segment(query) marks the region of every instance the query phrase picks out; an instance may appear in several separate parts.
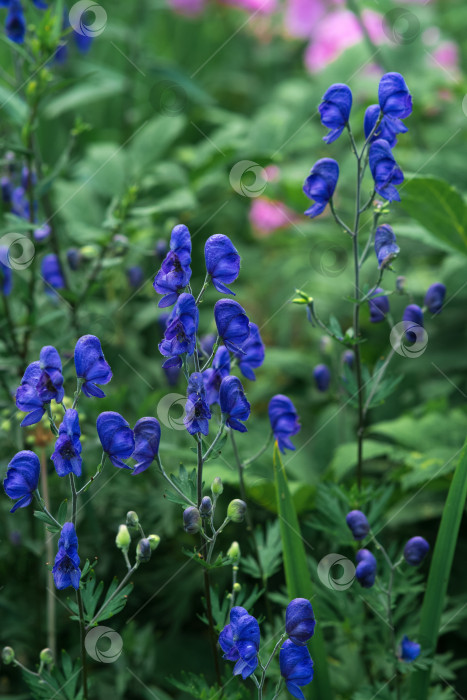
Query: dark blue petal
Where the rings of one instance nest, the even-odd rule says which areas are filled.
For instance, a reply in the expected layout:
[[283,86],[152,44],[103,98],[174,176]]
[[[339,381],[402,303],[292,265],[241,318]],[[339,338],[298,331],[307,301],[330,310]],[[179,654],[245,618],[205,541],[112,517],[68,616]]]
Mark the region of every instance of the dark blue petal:
[[440,283],[434,283],[428,288],[424,301],[424,303],[427,308],[429,312],[435,315],[441,313],[443,305],[446,292],[446,288],[444,284]]
[[373,290],[372,294],[375,295],[379,294],[380,296],[373,297],[369,298],[368,302],[370,311],[370,321],[373,323],[378,323],[384,321],[386,314],[390,311],[388,296],[382,295],[383,289],[378,287]]
[[231,283],[237,279],[240,268],[240,256],[230,240],[227,236],[220,234],[212,235],[206,242],[205,247],[205,259],[207,272],[211,277],[214,287],[222,293],[234,293],[224,285]]
[[283,452],[287,449],[295,449],[289,438],[299,432],[300,426],[296,410],[292,402],[287,396],[278,394],[274,396],[270,401],[268,409],[269,417],[274,437],[277,440],[280,451]]
[[310,640],[313,635],[316,622],[312,606],[308,599],[300,598],[296,598],[289,603],[286,610],[286,631],[293,643],[299,646],[305,645]]
[[321,103],[319,109],[322,124],[331,130],[323,139],[328,144],[336,140],[341,134],[349,119],[352,103],[352,94],[350,89],[347,85],[338,83],[331,86],[324,95]]
[[376,192],[385,198],[389,201],[400,201],[400,196],[394,185],[401,184],[404,179],[403,173],[397,164],[394,158],[389,143],[379,138],[370,145],[369,154],[369,163],[371,172],[374,180]]
[[384,114],[396,118],[404,118],[409,116],[412,111],[412,98],[402,75],[395,72],[391,72],[384,75],[381,79],[378,90],[378,98],[381,109]]
[[226,424],[230,427],[241,432],[246,432],[246,428],[238,421],[246,421],[250,414],[250,405],[244,393],[242,385],[239,379],[233,376],[226,376],[222,381],[219,393],[219,401],[222,414],[226,417]]
[[323,211],[334,193],[339,175],[339,166],[335,160],[328,158],[323,158],[316,162],[312,168],[310,174],[305,181],[303,190],[307,197],[316,202],[313,206],[304,213],[311,218],[315,217]]
[[235,300],[221,299],[215,304],[214,311],[214,315],[219,337],[221,338],[229,351],[236,353],[243,353],[243,346],[249,336],[250,331],[249,320],[243,308]]
[[263,364],[265,356],[265,349],[260,334],[258,326],[255,324],[250,322],[249,326],[250,330],[250,333],[248,338],[242,347],[243,353],[241,354],[237,354],[238,364],[243,375],[252,381],[256,379],[255,374],[253,370],[259,367]]
[[401,251],[396,243],[396,238],[392,229],[389,225],[385,224],[377,227],[375,234],[375,241],[374,245],[379,267],[380,269],[390,263],[398,254]]
[[329,387],[331,379],[331,373],[328,367],[323,364],[319,364],[314,368],[313,372],[313,376],[315,380],[317,388],[321,392],[326,392]]

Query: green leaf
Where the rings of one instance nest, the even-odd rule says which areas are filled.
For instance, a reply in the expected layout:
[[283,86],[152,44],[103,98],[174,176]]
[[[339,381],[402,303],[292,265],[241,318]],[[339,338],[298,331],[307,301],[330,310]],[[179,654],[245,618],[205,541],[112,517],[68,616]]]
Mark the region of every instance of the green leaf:
[[[283,549],[284,569],[288,593],[290,598],[303,597],[311,599],[313,593],[310,575],[308,568],[304,544],[300,531],[299,523],[289,488],[288,481],[276,442],[274,449],[273,463],[278,512],[280,520],[280,527]],[[325,649],[319,622],[309,646],[315,666],[314,687],[316,700],[332,700],[333,694],[330,684]],[[313,602],[318,622],[320,618],[315,601]]]
[[460,193],[445,180],[429,176],[427,177],[414,177],[404,185],[401,203],[402,208],[413,218],[421,224],[438,240],[443,244],[448,246],[453,250],[467,255],[467,207]]
[[62,524],[66,521],[67,515],[68,503],[68,499],[64,499],[59,508],[57,516],[57,521]]
[[[467,439],[464,444],[448,494],[444,508],[431,563],[427,586],[422,606],[419,636],[419,641],[430,657],[434,655],[440,630],[441,617],[445,603],[447,588],[454,556],[463,512],[467,496]],[[430,679],[430,668],[423,670],[418,670],[411,678],[411,696],[420,700],[427,698]]]
[[[178,476],[171,474],[170,477],[174,483],[187,498],[196,503],[197,499],[197,470],[194,468],[189,475],[183,464],[181,464]],[[171,491],[167,491],[166,494],[167,499],[174,503],[178,503],[186,507],[186,502],[175,492]]]
[[61,528],[59,528],[51,517],[42,511],[37,511],[38,510],[34,511],[34,517],[35,517],[45,523],[47,526],[48,531],[52,533],[56,533],[60,532]]
[[28,111],[27,104],[21,99],[17,93],[2,85],[0,85],[0,108],[3,114],[9,115],[10,118],[16,123],[21,125],[25,123]]

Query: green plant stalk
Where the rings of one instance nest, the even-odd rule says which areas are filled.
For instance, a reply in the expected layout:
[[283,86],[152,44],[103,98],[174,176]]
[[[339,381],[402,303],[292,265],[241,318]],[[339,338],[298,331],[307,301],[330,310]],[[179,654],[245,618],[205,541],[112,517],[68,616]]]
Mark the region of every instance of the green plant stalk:
[[[283,562],[288,594],[291,599],[298,597],[311,598],[313,594],[313,589],[307,563],[304,544],[301,534],[297,515],[288,484],[287,478],[276,442],[274,449],[273,463],[278,513],[280,520],[280,529],[283,546]],[[310,651],[314,662],[315,674],[313,682],[315,700],[332,700],[334,696],[330,682],[324,642],[319,623],[319,609],[316,615],[318,622],[314,635],[309,645]],[[316,613],[316,603],[313,604]]]
[[[467,495],[467,439],[463,447],[448,493],[443,512],[430,567],[429,576],[422,606],[419,634],[419,642],[424,650],[432,659],[435,652],[440,629],[440,622],[443,609],[460,526]],[[411,679],[411,697],[423,700],[427,698],[430,680],[430,668],[413,672]]]

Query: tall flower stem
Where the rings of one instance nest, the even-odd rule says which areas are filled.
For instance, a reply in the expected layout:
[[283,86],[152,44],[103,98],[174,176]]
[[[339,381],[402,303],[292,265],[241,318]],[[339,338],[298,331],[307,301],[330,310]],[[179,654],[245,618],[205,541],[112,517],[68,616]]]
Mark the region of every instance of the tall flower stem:
[[[55,603],[55,597],[53,589],[53,576],[51,572],[47,572],[46,612],[47,626],[47,646],[51,649],[54,660],[56,658],[56,626]],[[40,455],[41,475],[41,487],[43,494],[44,501],[46,509],[49,510],[50,506],[46,457],[44,449],[41,449]],[[53,541],[45,529],[45,544],[47,561],[53,562]]]
[[85,631],[88,631],[114,598],[115,598],[127,583],[131,577],[139,567],[140,562],[136,560],[136,562],[127,572],[127,573],[110,597],[103,604],[86,627],[85,626]]
[[[85,636],[86,632],[84,610],[82,595],[79,586],[76,592],[76,596],[79,613],[80,637],[80,647],[82,671],[83,695],[83,700],[88,700],[88,687],[87,680],[88,676],[87,669],[87,660],[85,644]],[[72,499],[72,522],[74,527],[76,528],[77,507],[77,494],[74,474],[70,473],[69,476]]]

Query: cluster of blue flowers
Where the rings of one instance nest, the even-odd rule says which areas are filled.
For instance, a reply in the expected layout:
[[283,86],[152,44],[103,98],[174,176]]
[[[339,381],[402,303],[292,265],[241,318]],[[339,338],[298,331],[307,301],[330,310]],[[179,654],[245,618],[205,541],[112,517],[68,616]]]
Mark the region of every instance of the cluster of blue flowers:
[[[377,561],[374,555],[367,548],[362,548],[357,551],[356,560],[355,578],[363,588],[371,588],[375,584],[377,571]],[[415,536],[408,540],[403,551],[403,556],[394,568],[403,560],[411,566],[418,566],[423,562],[430,550],[429,544],[422,536]],[[351,510],[346,517],[346,522],[355,540],[360,543],[372,532],[367,518],[361,510]],[[421,646],[404,636],[401,645],[400,657],[405,661],[412,661],[420,655]]]
[[[285,632],[271,655],[270,661],[280,645],[279,661],[281,676],[285,679],[286,687],[294,697],[304,700],[304,696],[301,688],[312,681],[314,672],[313,663],[306,645],[313,635],[316,622],[312,606],[308,599],[298,598],[290,602],[286,610]],[[221,632],[219,638],[219,643],[224,653],[224,658],[229,661],[235,662],[233,673],[245,679],[254,674],[259,664],[260,629],[257,619],[249,614],[245,608],[238,606],[231,608],[230,621]],[[286,635],[289,638],[283,641]]]
[[[38,423],[46,412],[56,436],[55,446],[51,459],[59,477],[70,475],[81,477],[83,473],[81,434],[78,412],[76,406],[80,393],[91,398],[104,398],[105,394],[100,387],[109,383],[112,377],[112,371],[104,356],[99,338],[88,334],[79,339],[75,347],[74,356],[77,381],[77,391],[72,408],[67,408],[64,403],[65,394],[61,360],[58,351],[52,346],[43,346],[38,360],[29,365],[16,392],[16,406],[27,414],[21,424],[24,428]],[[147,469],[158,455],[161,432],[157,419],[150,417],[139,418],[133,431],[126,420],[117,412],[105,411],[98,416],[96,426],[103,453],[100,469],[107,458],[116,467],[129,470],[134,474],[139,474]],[[35,494],[42,503],[38,489],[40,473],[39,459],[32,451],[24,450],[15,455],[9,464],[3,486],[7,495],[17,501],[11,509],[11,513],[30,504]],[[67,522],[62,527],[53,572],[56,588],[61,589],[71,586],[78,589],[80,576],[78,549],[78,541],[73,523]],[[64,414],[57,430],[51,408],[52,400],[61,405]],[[130,458],[136,462],[133,468],[124,461]]]

